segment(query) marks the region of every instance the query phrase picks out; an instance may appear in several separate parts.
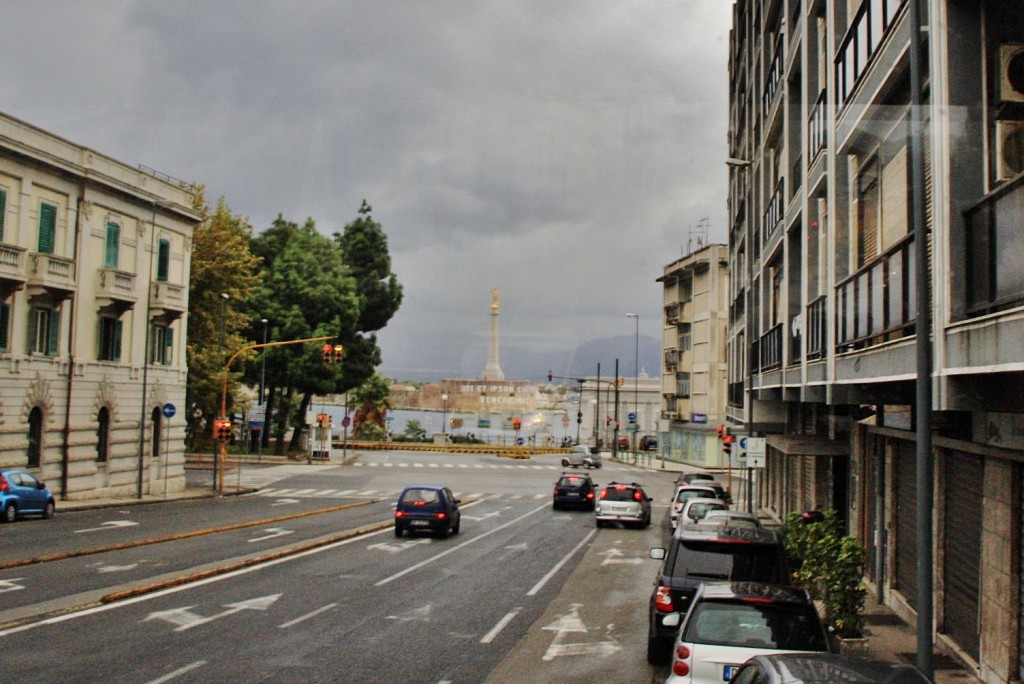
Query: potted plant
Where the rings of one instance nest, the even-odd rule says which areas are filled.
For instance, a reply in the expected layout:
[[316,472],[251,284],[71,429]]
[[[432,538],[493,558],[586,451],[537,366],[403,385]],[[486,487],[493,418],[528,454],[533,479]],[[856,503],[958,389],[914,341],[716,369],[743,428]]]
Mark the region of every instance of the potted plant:
[[829,510],[824,512],[792,513],[788,515],[781,533],[787,556],[793,569],[793,582],[806,590],[838,637],[845,641],[863,639],[864,619],[863,613],[866,589],[862,580],[866,551],[854,537],[843,534],[841,523],[835,510]]

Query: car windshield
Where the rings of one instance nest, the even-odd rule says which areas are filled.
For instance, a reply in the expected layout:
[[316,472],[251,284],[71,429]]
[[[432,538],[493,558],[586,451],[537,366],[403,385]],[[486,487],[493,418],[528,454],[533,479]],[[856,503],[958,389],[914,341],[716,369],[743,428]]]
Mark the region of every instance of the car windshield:
[[436,490],[428,489],[410,489],[405,491],[401,499],[401,503],[415,505],[425,505],[439,502],[439,494]]
[[631,487],[623,486],[608,487],[602,495],[602,499],[609,501],[633,501],[638,500],[638,491]]
[[695,519],[701,519],[705,517],[710,510],[720,510],[724,508],[725,505],[700,502],[691,504],[687,512],[688,517]]
[[778,584],[788,583],[784,565],[781,561],[781,548],[775,544],[740,544],[713,540],[687,541],[677,543],[672,575],[737,581],[751,581]]
[[827,645],[820,622],[812,606],[806,604],[747,602],[739,600],[734,602],[710,601],[696,603],[690,616],[682,640],[689,643],[758,648],[809,651],[827,651]]

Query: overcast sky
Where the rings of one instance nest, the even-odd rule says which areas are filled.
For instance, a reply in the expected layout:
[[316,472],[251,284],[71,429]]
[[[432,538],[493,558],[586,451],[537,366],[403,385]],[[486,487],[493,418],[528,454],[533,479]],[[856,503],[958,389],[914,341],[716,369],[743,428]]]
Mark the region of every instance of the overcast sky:
[[405,290],[404,304],[380,338],[386,373],[399,377],[414,370],[436,369],[446,375],[467,356],[486,356],[492,288],[501,291],[502,357],[517,350],[568,351],[587,340],[635,334],[627,312],[640,313],[640,334],[661,340],[661,268],[686,253],[704,224],[711,242],[725,242],[727,61],[731,0],[91,0],[4,0],[0,36],[5,68],[0,84],[0,111],[132,165],[140,164],[207,187],[211,204],[221,195],[260,232],[279,214],[298,223],[311,216],[327,235],[353,220],[364,197],[388,236],[394,269]]

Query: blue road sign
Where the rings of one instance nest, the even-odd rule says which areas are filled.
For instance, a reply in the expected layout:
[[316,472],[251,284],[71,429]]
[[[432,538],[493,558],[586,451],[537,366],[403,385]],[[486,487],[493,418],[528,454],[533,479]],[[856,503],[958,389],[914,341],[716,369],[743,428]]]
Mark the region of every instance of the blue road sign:
[[523,437],[519,437],[518,439],[517,437],[517,445],[520,446],[524,445],[525,441]]
[[162,407],[162,413],[166,418],[170,418],[174,416],[176,412],[175,406],[171,403],[165,403]]
[[635,422],[638,415],[634,412],[630,412],[627,417],[630,422]]

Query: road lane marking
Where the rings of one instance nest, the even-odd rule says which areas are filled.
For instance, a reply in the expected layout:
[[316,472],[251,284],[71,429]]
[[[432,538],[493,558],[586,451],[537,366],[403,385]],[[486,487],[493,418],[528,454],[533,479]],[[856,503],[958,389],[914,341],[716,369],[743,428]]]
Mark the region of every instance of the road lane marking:
[[275,594],[224,605],[225,610],[211,616],[203,616],[191,611],[192,606],[153,612],[141,621],[145,622],[151,620],[163,620],[176,626],[174,632],[181,632],[240,612],[244,610],[254,610],[267,611],[283,594]]
[[577,552],[596,535],[596,529],[594,529],[582,540],[565,556],[540,580],[527,592],[527,596],[535,596],[543,587],[568,561]]
[[485,644],[492,642],[497,636],[518,614],[522,609],[522,607],[517,607],[505,615],[479,642]]
[[17,583],[27,578],[15,578],[7,580],[0,580],[0,593],[21,590],[25,589],[26,587]]
[[334,603],[330,603],[318,609],[294,619],[279,625],[279,628],[284,629],[289,628],[300,623],[317,616],[336,607],[338,604]]
[[263,531],[266,532],[264,536],[248,539],[247,542],[252,543],[259,542],[283,536],[289,535],[294,533],[294,531],[283,528],[267,528]]
[[578,613],[583,604],[575,603],[569,605],[569,612],[561,616],[554,622],[541,628],[543,630],[554,631],[555,635],[545,654],[542,659],[547,662],[559,656],[576,655],[610,655],[620,650],[621,646],[613,639],[607,641],[572,643],[563,643],[568,633],[585,634],[589,631]]
[[[504,529],[548,508],[547,504],[534,509],[519,517],[497,527],[486,531],[481,534],[436,555],[375,583],[374,586],[383,586],[436,561],[467,546],[483,539]],[[593,530],[591,535],[597,531]]]
[[137,526],[139,523],[134,521],[126,520],[118,520],[114,521],[109,521],[101,523],[99,527],[84,529],[75,531],[76,534],[100,531],[106,531],[133,526]]
[[148,682],[145,684],[163,684],[191,671],[205,665],[207,661],[203,660],[200,660],[185,666],[169,673],[168,674]]

